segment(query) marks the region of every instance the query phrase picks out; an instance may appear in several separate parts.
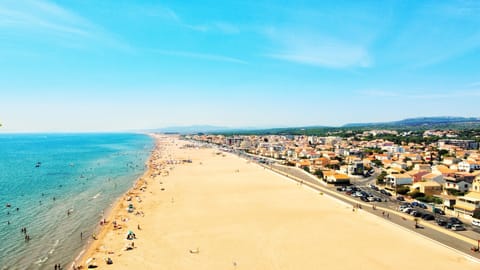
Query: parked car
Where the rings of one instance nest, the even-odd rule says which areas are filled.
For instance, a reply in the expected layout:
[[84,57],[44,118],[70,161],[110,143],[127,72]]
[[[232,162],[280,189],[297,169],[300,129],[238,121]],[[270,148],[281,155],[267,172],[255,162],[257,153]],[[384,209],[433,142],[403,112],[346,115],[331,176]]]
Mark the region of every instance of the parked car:
[[472,221],[472,225],[475,226],[476,226],[480,227],[480,220],[476,219],[473,219]]
[[402,196],[398,196],[395,198],[399,201],[405,201],[404,197]]
[[383,189],[379,191],[381,192],[381,193],[388,196],[391,196],[392,194],[386,190]]
[[445,215],[445,213],[442,209],[436,208],[434,208],[433,212],[436,214]]
[[443,219],[436,219],[436,223],[440,226],[445,226],[447,225],[447,221]]
[[414,211],[416,210],[412,211],[411,210],[410,215],[411,215],[415,217],[421,217],[422,215],[422,213],[418,211]]
[[453,224],[451,227],[452,230],[457,231],[462,231],[466,229],[462,226],[464,225],[458,224]]
[[427,209],[427,206],[425,204],[421,203],[420,204],[419,202],[418,207],[425,209]]
[[422,219],[427,220],[433,220],[436,218],[431,214],[427,213],[422,215]]
[[410,207],[406,208],[403,210],[401,211],[408,214],[410,214],[413,210],[413,208],[408,208]]
[[454,224],[458,224],[462,225],[464,223],[457,218],[455,217],[451,217],[447,220],[451,223]]

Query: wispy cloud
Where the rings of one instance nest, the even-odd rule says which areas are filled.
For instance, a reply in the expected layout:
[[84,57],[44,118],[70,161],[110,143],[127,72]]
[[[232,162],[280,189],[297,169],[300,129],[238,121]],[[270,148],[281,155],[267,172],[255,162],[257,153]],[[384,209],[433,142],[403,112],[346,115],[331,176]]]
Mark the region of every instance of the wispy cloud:
[[480,81],[476,81],[478,82],[473,82],[469,84],[468,83],[468,87],[480,87]]
[[415,67],[427,67],[448,61],[463,56],[480,48],[480,17],[478,16],[480,9],[479,1],[439,1],[431,4],[420,2],[416,10],[411,15],[408,21],[403,22],[399,32],[395,36],[393,46],[390,48],[391,58],[399,62],[404,62]]
[[153,49],[155,50],[151,50],[151,52],[158,54],[169,56],[175,56],[187,58],[191,58],[210,61],[227,62],[239,64],[247,64],[247,62],[240,59],[221,55],[210,54],[193,52],[183,51],[179,51],[163,50]]
[[218,21],[198,23],[193,23],[179,14],[171,8],[156,4],[152,5],[148,5],[128,4],[129,13],[135,16],[140,16],[157,17],[178,25],[179,26],[186,29],[198,32],[218,32],[226,34],[236,34],[240,33],[239,27],[231,23],[223,21]]
[[395,91],[373,90],[366,90],[358,91],[357,93],[362,96],[375,97],[386,97],[406,99],[426,99],[433,100],[444,99],[471,98],[476,97],[480,97],[480,89],[476,89],[474,90],[462,90],[446,92],[438,92],[414,91]]
[[183,22],[180,19],[178,22],[181,26],[190,30],[196,31],[199,32],[217,32],[230,35],[232,34],[236,34],[240,33],[240,29],[236,26],[232,24],[225,22],[215,22],[203,24],[191,24]]
[[458,91],[454,91],[446,93],[427,93],[417,94],[407,95],[406,97],[410,98],[419,99],[449,99],[462,98],[466,98],[479,97],[480,95],[480,90],[470,90],[468,91],[464,90],[460,90]]
[[271,52],[266,54],[266,56],[273,58],[297,63],[323,67],[340,69],[341,68],[364,67],[370,67],[372,64],[372,59],[367,50],[364,46],[326,36],[322,36],[317,33],[302,34],[292,31],[281,33],[269,30],[267,35],[273,42],[277,48]]
[[228,34],[236,34],[240,33],[240,31],[239,27],[234,25],[230,23],[224,22],[216,22],[212,24],[214,28],[215,29],[223,33]]
[[55,38],[59,41],[56,45],[66,43],[66,39],[77,41],[77,47],[80,42],[100,44],[106,46],[127,49],[127,45],[121,42],[110,34],[88,20],[58,5],[48,1],[42,0],[28,0],[22,1],[6,0],[0,2],[0,31],[8,31],[28,37],[39,37],[40,39]]
[[398,93],[390,91],[378,90],[361,90],[363,91],[358,91],[359,94],[364,96],[377,97],[398,97],[399,95]]

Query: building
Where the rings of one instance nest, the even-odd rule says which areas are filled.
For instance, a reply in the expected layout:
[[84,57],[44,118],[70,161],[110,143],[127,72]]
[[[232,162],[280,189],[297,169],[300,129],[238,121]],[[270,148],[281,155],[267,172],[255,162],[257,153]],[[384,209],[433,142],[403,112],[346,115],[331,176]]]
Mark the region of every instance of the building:
[[474,192],[476,192],[480,193],[480,176],[477,176],[474,180],[472,184],[471,190]]
[[437,195],[441,194],[442,190],[442,185],[436,182],[418,182],[411,185],[411,191],[417,191],[425,194],[430,196]]
[[390,186],[390,187],[394,187],[402,185],[408,185],[413,183],[413,179],[410,175],[406,174],[390,174],[386,176],[385,179],[386,184]]
[[362,175],[364,171],[364,165],[363,161],[354,161],[347,166],[347,170],[348,174],[353,175]]
[[445,183],[444,176],[442,174],[438,173],[430,173],[422,176],[422,180],[428,182],[436,182],[440,184],[444,184]]
[[469,216],[473,216],[473,212],[478,208],[480,208],[480,193],[476,192],[470,192],[464,196],[460,197],[457,198],[456,203],[454,207],[455,212],[461,214],[467,215]]
[[325,181],[330,184],[339,185],[346,185],[350,184],[350,180],[348,175],[342,173],[338,173],[333,171],[325,171],[323,172]]
[[467,150],[474,149],[478,149],[479,147],[478,142],[477,142],[474,140],[468,140],[448,139],[442,139],[437,142],[438,146],[438,148],[443,149],[448,145],[456,146]]
[[426,175],[430,173],[426,171],[421,171],[416,170],[412,171],[409,171],[405,173],[413,177],[413,182],[418,182],[423,181],[422,178],[425,174]]
[[431,164],[415,164],[414,168],[415,170],[424,171],[431,172],[432,170],[431,166],[429,165]]
[[460,178],[446,177],[443,179],[445,180],[444,187],[446,189],[453,189],[457,190],[461,192],[466,192],[470,189],[471,185],[471,183],[464,180]]
[[478,164],[475,162],[467,161],[463,161],[458,163],[458,170],[464,172],[472,172],[472,171],[480,169],[480,164]]
[[456,170],[451,169],[448,167],[444,165],[437,165],[432,167],[432,173],[439,173],[446,177],[452,177],[455,175],[456,171]]

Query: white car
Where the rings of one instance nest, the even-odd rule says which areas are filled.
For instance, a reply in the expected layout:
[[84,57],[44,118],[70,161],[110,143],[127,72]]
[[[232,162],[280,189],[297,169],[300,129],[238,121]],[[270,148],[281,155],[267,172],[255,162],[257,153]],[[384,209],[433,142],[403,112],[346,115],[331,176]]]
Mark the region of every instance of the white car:
[[480,228],[480,220],[478,219],[473,219],[472,221],[472,225],[475,226],[479,226]]
[[456,224],[452,225],[451,229],[455,231],[462,231],[466,229],[462,226],[464,225],[459,224]]

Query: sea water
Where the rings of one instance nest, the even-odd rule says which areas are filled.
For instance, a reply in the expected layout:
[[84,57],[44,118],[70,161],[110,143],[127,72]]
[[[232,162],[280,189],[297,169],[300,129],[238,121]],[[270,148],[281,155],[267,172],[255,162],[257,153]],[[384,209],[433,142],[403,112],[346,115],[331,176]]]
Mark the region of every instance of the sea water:
[[[120,195],[126,192],[146,169],[145,163],[153,147],[153,141],[151,137],[139,134],[0,134],[0,269],[54,269],[55,264],[60,263],[65,270],[84,247],[104,213]],[[31,240],[26,241],[22,228],[26,228]]]

